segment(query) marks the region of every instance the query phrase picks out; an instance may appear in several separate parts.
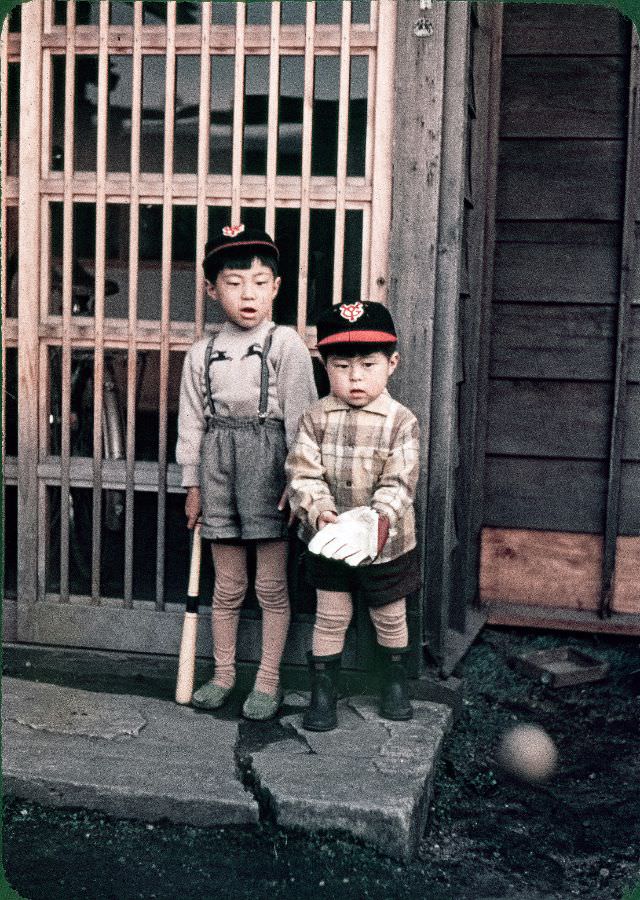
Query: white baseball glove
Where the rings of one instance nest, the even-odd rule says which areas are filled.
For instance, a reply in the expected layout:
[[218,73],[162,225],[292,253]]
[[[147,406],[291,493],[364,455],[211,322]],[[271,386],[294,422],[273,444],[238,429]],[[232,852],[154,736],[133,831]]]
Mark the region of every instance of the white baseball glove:
[[331,559],[341,560],[353,567],[358,566],[366,560],[372,561],[378,555],[378,513],[369,507],[362,506],[353,509],[339,515],[336,522],[327,525],[315,535],[308,545],[310,552]]

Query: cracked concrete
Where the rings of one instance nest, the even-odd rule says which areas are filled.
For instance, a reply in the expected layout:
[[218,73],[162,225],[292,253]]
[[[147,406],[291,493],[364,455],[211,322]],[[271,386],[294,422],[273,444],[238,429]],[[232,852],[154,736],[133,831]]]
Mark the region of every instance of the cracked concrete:
[[415,700],[415,719],[406,723],[392,723],[379,718],[374,700],[354,697],[339,703],[339,729],[325,733],[306,732],[301,728],[301,713],[308,699],[300,691],[287,694],[283,718],[265,724],[226,719],[153,698],[97,693],[10,678],[3,678],[3,772],[5,792],[51,805],[87,807],[118,816],[154,821],[162,819],[197,825],[254,825],[263,820],[291,829],[346,832],[389,855],[407,859],[413,854],[424,828],[430,800],[434,764],[453,715],[447,706]]

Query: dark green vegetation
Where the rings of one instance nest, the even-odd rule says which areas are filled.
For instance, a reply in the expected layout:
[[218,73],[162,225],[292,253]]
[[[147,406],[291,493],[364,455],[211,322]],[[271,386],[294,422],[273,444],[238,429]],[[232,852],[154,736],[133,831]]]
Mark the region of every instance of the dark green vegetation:
[[[25,899],[68,900],[75,898],[188,898],[222,896],[231,898],[410,897],[449,900],[492,898],[619,900],[640,881],[640,772],[639,733],[640,657],[638,640],[485,630],[465,660],[466,691],[463,714],[449,737],[438,769],[430,826],[417,860],[404,867],[354,843],[334,837],[310,839],[273,830],[203,829],[112,820],[95,812],[51,810],[7,797],[5,805],[4,853],[6,877]],[[541,724],[558,743],[560,769],[548,784],[532,788],[513,781],[500,772],[495,762],[496,745],[504,728],[517,721]],[[607,660],[612,668],[606,682],[555,690],[516,671],[508,660],[516,651],[568,644]]]

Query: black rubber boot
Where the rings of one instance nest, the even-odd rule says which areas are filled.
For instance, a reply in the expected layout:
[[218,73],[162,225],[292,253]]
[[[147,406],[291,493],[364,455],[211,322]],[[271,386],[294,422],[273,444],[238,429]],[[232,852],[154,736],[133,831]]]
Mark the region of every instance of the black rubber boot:
[[381,717],[394,721],[407,721],[413,717],[413,710],[409,698],[407,682],[407,667],[410,648],[388,648],[380,647],[384,662],[381,694],[380,713]]
[[341,654],[322,657],[315,657],[310,651],[307,656],[311,680],[311,695],[310,704],[303,716],[303,727],[308,730],[321,732],[333,730],[337,727],[337,704],[338,694],[337,685],[341,662]]

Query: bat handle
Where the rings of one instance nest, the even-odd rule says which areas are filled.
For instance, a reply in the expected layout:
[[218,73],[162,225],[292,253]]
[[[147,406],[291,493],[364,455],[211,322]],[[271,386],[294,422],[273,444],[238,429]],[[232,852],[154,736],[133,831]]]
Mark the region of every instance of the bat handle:
[[176,702],[183,705],[190,704],[192,697],[195,671],[196,645],[198,622],[198,606],[201,552],[200,525],[195,525],[192,541],[191,557],[186,611],[184,616],[182,634],[179,655],[179,661],[175,697]]

